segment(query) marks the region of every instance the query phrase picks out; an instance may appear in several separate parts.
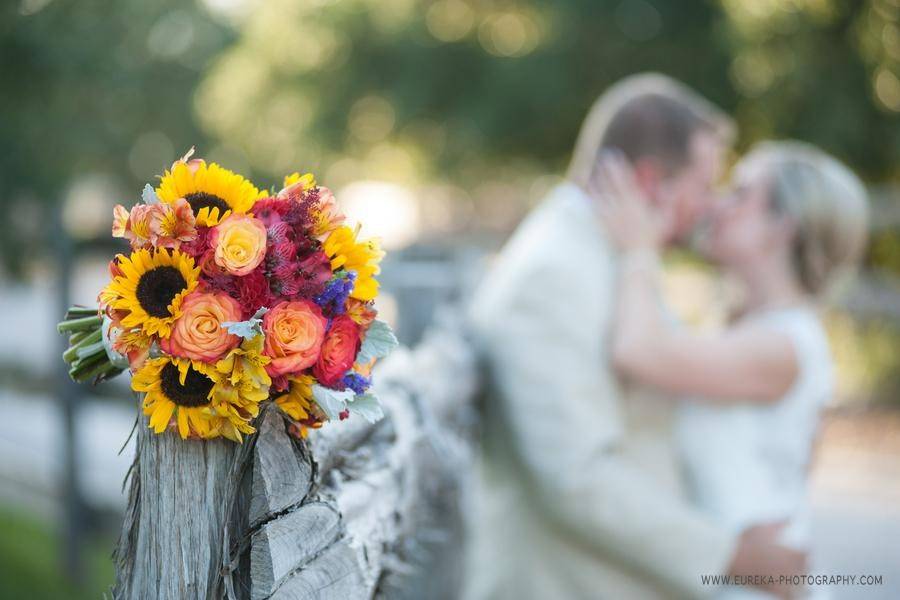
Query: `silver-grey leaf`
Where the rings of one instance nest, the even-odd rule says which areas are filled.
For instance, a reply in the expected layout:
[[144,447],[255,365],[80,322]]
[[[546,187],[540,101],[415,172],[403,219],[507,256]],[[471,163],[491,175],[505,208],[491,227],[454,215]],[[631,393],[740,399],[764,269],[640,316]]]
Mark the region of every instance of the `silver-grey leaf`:
[[142,201],[147,205],[159,204],[160,200],[154,188],[149,184],[145,184],[142,193]]
[[250,339],[263,334],[262,325],[262,316],[269,310],[263,306],[248,320],[239,322],[227,321],[222,323],[222,326],[226,328],[231,335],[236,335],[245,339]]
[[384,417],[384,413],[381,405],[377,397],[372,394],[367,393],[355,396],[353,400],[347,406],[351,414],[356,414],[370,423],[374,423]]
[[312,388],[314,400],[330,419],[335,420],[339,419],[341,412],[346,409],[349,401],[353,398],[354,394],[352,390],[346,390],[340,391],[327,388],[318,384],[314,384]]
[[383,358],[390,354],[391,351],[399,345],[398,341],[391,328],[386,322],[380,320],[376,320],[372,322],[367,331],[356,360],[360,364],[365,364],[376,358]]

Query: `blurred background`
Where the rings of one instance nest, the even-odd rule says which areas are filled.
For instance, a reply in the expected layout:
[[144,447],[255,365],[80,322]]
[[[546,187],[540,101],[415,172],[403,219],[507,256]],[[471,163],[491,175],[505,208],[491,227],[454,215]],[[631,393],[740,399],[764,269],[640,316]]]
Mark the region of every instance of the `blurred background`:
[[[900,548],[900,0],[117,0],[11,0],[0,5],[0,408],[6,424],[0,432],[0,598],[96,598],[113,580],[110,560],[124,505],[121,484],[134,450],[126,445],[136,412],[125,380],[90,390],[67,384],[54,325],[69,302],[91,303],[104,283],[105,263],[118,247],[109,236],[112,205],[135,203],[142,187],[188,149],[250,177],[260,188],[280,184],[281,174],[312,170],[389,250],[381,309],[395,324],[404,343],[415,344],[437,305],[458,302],[514,225],[562,175],[581,121],[593,100],[612,82],[634,72],[656,69],[684,81],[733,114],[741,127],[735,156],[759,139],[792,137],[815,143],[852,166],[869,184],[874,202],[871,241],[859,279],[835,298],[827,319],[839,368],[839,392],[827,416],[813,477],[819,562],[828,573],[884,575],[882,587],[833,589],[837,598],[900,598],[896,567]],[[687,321],[715,323],[723,288],[711,269],[688,255],[669,264],[669,298]]]

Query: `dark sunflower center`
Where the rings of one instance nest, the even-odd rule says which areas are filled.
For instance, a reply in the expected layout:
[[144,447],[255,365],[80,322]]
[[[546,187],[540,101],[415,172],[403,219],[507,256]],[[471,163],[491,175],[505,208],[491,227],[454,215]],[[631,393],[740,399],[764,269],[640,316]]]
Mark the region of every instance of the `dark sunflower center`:
[[195,192],[186,195],[185,198],[193,210],[194,215],[197,215],[202,208],[218,208],[220,216],[230,208],[226,201],[215,195],[204,192]]
[[160,266],[147,271],[141,276],[137,286],[136,296],[142,308],[152,317],[162,318],[171,316],[168,307],[174,298],[187,287],[187,282],[179,270],[172,266]]
[[173,363],[167,363],[160,372],[161,389],[166,396],[177,405],[185,407],[198,407],[209,403],[208,395],[214,384],[210,378],[190,367],[187,372],[184,384],[180,383],[179,368]]

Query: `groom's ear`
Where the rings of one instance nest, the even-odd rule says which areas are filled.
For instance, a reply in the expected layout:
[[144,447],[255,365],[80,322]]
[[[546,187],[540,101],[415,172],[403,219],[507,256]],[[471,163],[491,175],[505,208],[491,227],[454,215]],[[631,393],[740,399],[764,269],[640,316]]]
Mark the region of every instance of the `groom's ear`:
[[634,162],[633,167],[635,181],[645,195],[655,204],[657,200],[664,177],[664,171],[659,162],[650,158],[640,158]]

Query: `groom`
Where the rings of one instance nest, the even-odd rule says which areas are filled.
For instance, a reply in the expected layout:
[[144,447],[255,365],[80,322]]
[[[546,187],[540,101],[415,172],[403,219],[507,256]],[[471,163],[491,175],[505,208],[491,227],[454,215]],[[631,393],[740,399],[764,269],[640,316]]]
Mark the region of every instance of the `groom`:
[[702,576],[799,573],[805,557],[776,543],[776,524],[730,533],[683,500],[671,436],[672,403],[648,390],[628,389],[616,378],[607,355],[606,338],[616,298],[616,260],[584,191],[601,152],[618,149],[631,163],[639,183],[658,208],[670,216],[669,239],[673,244],[684,237],[709,202],[733,125],[718,109],[680,84],[659,75],[639,75],[618,83],[594,105],[582,129],[567,179],[522,224],[504,248],[473,302],[473,328],[487,360],[490,388],[485,408],[483,449],[472,510],[467,595],[471,600],[585,598],[623,599],[698,598],[716,593],[715,586],[703,583]]

